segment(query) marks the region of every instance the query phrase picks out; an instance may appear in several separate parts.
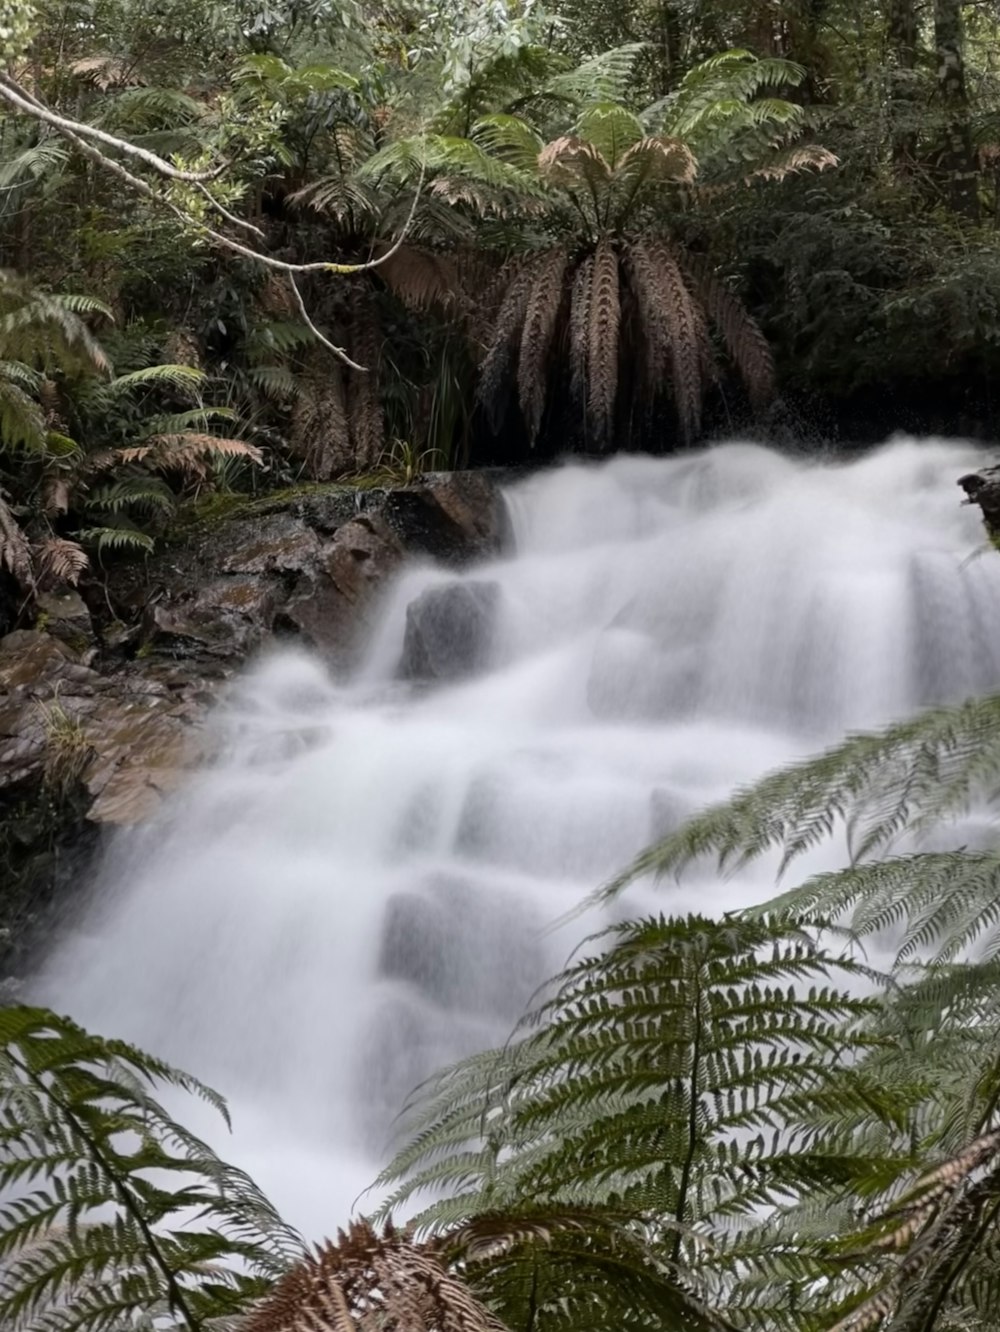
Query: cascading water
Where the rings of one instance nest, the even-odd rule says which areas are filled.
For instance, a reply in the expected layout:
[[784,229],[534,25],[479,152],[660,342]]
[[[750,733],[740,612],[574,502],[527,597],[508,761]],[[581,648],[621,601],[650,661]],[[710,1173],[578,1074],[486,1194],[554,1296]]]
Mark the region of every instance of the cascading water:
[[[621,457],[600,466],[567,466],[515,485],[509,496],[517,553],[464,575],[466,597],[493,616],[486,661],[470,677],[429,688],[397,680],[408,605],[456,577],[433,567],[412,567],[391,591],[363,667],[347,686],[332,684],[321,663],[297,652],[272,655],[250,671],[217,716],[222,758],[194,780],[159,823],[119,839],[90,919],[57,951],[37,985],[39,997],[96,1029],[129,1038],[195,1073],[230,1096],[238,1132],[223,1151],[254,1174],[294,1222],[313,1235],[330,1232],[377,1171],[393,1115],[414,1083],[440,1064],[504,1038],[536,984],[560,965],[586,925],[544,930],[655,836],[750,777],[857,729],[1000,685],[1000,558],[970,558],[983,540],[976,511],[960,507],[955,477],[985,461],[977,451],[936,442],[900,441],[851,464],[803,462],[744,444],[666,461]],[[698,873],[666,899],[676,910],[719,910],[766,896],[773,882],[760,866],[731,882]]]

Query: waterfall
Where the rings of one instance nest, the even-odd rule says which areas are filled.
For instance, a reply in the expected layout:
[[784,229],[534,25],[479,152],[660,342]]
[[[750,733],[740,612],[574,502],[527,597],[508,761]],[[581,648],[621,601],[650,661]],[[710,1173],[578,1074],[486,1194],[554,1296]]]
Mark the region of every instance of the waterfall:
[[[1000,685],[1000,557],[974,558],[984,539],[976,510],[961,507],[955,478],[985,461],[975,449],[934,441],[898,440],[854,462],[803,460],[741,443],[665,460],[628,457],[552,469],[512,485],[507,496],[517,548],[507,557],[457,575],[425,564],[410,566],[389,591],[364,662],[349,682],[334,682],[318,659],[282,649],[257,661],[215,711],[219,759],[193,778],[158,821],[117,839],[89,915],[49,960],[37,996],[95,1029],[130,1039],[206,1080],[230,1098],[237,1131],[219,1149],[256,1176],[292,1221],[317,1238],[341,1223],[384,1159],[395,1113],[412,1087],[437,1066],[504,1039],[533,990],[595,922],[565,923],[565,914],[655,836],[759,773],[865,727]],[[774,886],[766,864],[726,881],[702,867],[678,885],[636,890],[669,909],[717,911],[764,897]],[[413,680],[416,646],[446,679]]]

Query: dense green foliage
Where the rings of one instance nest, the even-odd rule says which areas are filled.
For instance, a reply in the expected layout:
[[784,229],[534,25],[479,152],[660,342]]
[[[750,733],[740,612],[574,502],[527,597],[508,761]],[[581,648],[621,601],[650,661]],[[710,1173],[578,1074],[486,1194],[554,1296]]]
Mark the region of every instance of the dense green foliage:
[[[40,293],[83,293],[117,370],[185,363],[206,372],[202,400],[151,401],[150,414],[221,407],[236,414],[236,437],[264,449],[274,478],[371,473],[399,440],[428,466],[509,460],[569,448],[674,448],[760,413],[776,390],[788,411],[768,424],[850,422],[877,397],[881,414],[867,429],[890,429],[910,397],[909,425],[990,429],[1000,298],[995,232],[999,87],[992,61],[997,22],[989,5],[893,0],[860,8],[847,0],[629,1],[611,8],[581,0],[466,5],[454,0],[356,0],[259,8],[243,0],[168,0],[153,12],[134,1],[40,0],[5,40],[6,72],[0,78],[0,266]],[[59,366],[43,404],[33,347],[11,354],[35,428],[76,415],[80,387]],[[89,396],[85,451],[121,433]],[[21,504],[19,468],[9,459],[26,426],[4,411],[9,482]],[[246,484],[214,464],[204,484]],[[97,532],[122,524],[89,518]]]

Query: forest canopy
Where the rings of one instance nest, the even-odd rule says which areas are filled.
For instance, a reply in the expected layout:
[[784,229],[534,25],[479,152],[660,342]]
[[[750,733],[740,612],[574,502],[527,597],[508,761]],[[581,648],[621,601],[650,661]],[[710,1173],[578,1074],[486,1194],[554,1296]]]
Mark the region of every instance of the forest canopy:
[[737,430],[777,440],[865,442],[899,428],[984,435],[996,428],[991,388],[1000,337],[1000,92],[995,5],[904,0],[862,5],[850,0],[628,0],[612,7],[583,0],[344,0],[295,3],[7,0],[0,13],[0,465],[5,493],[3,561],[25,586],[47,575],[76,578],[89,560],[149,549],[182,505],[208,490],[371,477],[407,479],[427,469],[525,462],[563,452],[670,451]]

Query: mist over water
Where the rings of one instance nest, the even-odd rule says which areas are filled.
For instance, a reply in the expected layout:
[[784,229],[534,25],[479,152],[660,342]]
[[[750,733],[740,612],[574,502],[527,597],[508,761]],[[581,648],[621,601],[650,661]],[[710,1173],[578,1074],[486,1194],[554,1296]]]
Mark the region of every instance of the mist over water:
[[[457,582],[454,572],[414,565],[392,586],[364,663],[350,683],[334,683],[320,661],[302,653],[272,654],[248,671],[215,714],[221,758],[191,782],[155,824],[120,836],[90,917],[49,961],[36,997],[98,1030],[130,1039],[201,1077],[229,1097],[237,1129],[232,1142],[211,1129],[220,1151],[251,1171],[293,1222],[315,1237],[334,1230],[384,1161],[394,1115],[415,1083],[441,1064],[504,1039],[532,991],[597,919],[545,930],[657,835],[771,767],[926,705],[1000,688],[1000,558],[971,558],[984,541],[977,510],[960,506],[956,478],[987,460],[968,446],[901,440],[850,464],[806,462],[740,443],[666,461],[621,457],[599,466],[573,465],[519,482],[507,494],[517,551],[458,579],[487,600],[494,618],[485,665],[470,678],[429,686],[398,680],[408,606],[429,589]],[[672,910],[719,911],[766,897],[774,885],[769,865],[725,881],[699,868],[679,886],[637,887],[631,900]],[[840,849],[833,845],[802,868],[837,864]]]

